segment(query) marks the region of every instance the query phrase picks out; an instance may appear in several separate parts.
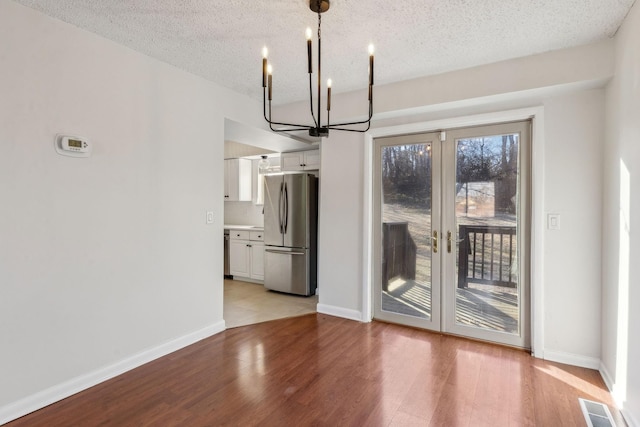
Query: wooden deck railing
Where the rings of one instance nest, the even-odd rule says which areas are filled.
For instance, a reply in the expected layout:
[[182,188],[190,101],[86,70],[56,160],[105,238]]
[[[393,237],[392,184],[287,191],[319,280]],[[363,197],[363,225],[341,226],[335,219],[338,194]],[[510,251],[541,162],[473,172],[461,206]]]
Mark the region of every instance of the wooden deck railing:
[[401,277],[405,279],[415,279],[416,275],[416,245],[411,236],[408,227],[408,222],[383,222],[383,253],[382,276],[382,287],[386,291],[390,280],[396,277]]
[[458,263],[458,288],[466,288],[469,281],[512,287],[516,286],[517,276],[514,266],[517,244],[515,226],[496,226],[460,225],[458,235],[460,239]]

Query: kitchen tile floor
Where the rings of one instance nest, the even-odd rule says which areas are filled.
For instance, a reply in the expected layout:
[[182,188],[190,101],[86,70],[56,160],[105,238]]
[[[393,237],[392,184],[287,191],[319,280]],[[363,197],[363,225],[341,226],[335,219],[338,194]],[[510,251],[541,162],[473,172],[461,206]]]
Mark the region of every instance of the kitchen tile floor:
[[230,328],[263,322],[271,320],[302,315],[316,312],[316,308],[318,301],[318,296],[306,297],[279,293],[267,290],[260,284],[224,279],[224,301],[223,314],[227,329]]

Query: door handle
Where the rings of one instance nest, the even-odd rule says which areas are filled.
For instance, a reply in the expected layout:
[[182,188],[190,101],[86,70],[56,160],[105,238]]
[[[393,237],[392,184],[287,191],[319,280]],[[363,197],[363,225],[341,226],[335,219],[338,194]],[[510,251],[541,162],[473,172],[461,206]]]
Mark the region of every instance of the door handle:
[[438,252],[438,234],[437,230],[434,230],[432,239],[433,241],[433,252],[436,253]]
[[[452,233],[453,232],[449,231],[447,233],[447,249],[448,253],[451,253],[452,247],[452,241],[453,241],[452,237]],[[456,244],[463,242],[466,239],[456,239]]]

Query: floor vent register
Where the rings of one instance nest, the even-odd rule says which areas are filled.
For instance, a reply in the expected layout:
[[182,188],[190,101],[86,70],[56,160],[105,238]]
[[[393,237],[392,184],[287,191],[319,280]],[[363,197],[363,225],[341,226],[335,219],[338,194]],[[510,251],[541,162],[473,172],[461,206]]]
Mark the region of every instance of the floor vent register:
[[616,427],[616,425],[607,406],[599,402],[596,402],[579,398],[579,402],[587,424],[590,427]]

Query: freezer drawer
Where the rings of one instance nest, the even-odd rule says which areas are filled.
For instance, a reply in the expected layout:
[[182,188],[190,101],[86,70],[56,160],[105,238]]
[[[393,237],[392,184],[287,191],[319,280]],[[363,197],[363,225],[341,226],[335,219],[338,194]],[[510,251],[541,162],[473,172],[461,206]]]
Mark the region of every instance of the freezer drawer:
[[316,286],[315,268],[311,261],[312,259],[309,249],[271,247],[266,246],[264,254],[264,286],[268,289],[283,292],[307,296],[315,294]]

